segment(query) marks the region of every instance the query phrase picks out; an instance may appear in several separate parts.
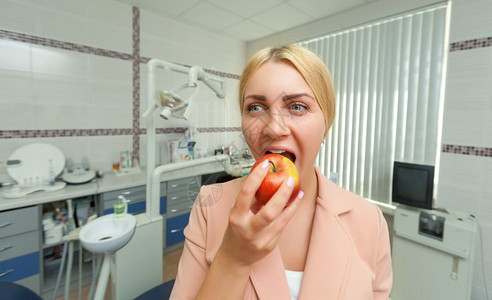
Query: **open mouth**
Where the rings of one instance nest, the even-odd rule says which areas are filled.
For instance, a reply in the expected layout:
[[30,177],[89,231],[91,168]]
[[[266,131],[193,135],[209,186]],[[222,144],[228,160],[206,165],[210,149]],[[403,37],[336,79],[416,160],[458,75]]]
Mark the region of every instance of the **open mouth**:
[[269,150],[268,152],[267,150],[265,154],[271,154],[269,153],[275,154],[279,154],[286,157],[294,163],[296,159],[296,157],[293,153],[283,150]]

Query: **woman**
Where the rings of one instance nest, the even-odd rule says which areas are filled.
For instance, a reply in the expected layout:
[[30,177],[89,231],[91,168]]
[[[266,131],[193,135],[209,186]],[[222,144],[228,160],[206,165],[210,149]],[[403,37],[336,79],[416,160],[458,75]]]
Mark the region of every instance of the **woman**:
[[381,212],[375,205],[338,187],[324,177],[314,165],[318,151],[333,121],[335,110],[335,97],[328,70],[316,55],[300,46],[289,45],[281,47],[261,50],[248,63],[240,79],[239,98],[242,117],[242,129],[247,143],[256,159],[270,152],[281,153],[294,161],[301,178],[301,190],[294,201],[286,205],[293,190],[292,178],[287,179],[266,205],[260,207],[255,200],[255,194],[268,170],[268,163],[255,169],[246,177],[222,184],[203,187],[190,216],[190,222],[185,231],[186,240],[171,299],[388,299],[392,283],[392,274],[388,230]]

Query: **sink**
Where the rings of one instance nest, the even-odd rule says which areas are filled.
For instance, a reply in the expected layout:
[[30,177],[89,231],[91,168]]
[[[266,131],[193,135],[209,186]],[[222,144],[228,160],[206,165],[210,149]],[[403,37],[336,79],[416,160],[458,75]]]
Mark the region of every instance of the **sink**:
[[134,233],[136,225],[136,218],[130,214],[125,214],[124,216],[116,218],[114,213],[98,218],[84,226],[82,228],[79,235],[79,238],[84,248],[93,253],[111,253],[116,251],[126,245],[130,240]]

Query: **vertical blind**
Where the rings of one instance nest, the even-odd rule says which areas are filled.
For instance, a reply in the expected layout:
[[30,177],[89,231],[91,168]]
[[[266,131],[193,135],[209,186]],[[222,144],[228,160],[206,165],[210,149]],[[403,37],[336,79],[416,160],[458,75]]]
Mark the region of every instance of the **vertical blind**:
[[336,172],[339,185],[365,198],[391,204],[391,194],[393,162],[400,161],[435,165],[438,144],[439,116],[444,51],[446,8],[444,4],[409,13],[298,43],[318,54],[330,69],[336,93],[336,115],[334,123],[318,155],[317,163],[322,173],[328,176]]

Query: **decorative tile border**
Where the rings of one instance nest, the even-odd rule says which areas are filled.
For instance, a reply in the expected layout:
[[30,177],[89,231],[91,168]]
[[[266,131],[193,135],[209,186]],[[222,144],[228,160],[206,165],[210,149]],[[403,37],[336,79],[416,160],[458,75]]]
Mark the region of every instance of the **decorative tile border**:
[[[238,127],[199,127],[195,130],[200,133],[207,133],[228,132],[240,132],[242,128]],[[176,127],[172,128],[156,128],[156,134],[184,134],[188,129],[188,127]],[[139,130],[139,134],[146,134],[146,130],[147,129],[143,128]]]
[[120,135],[131,135],[134,130],[127,128],[129,129],[63,129],[33,130],[0,130],[0,139],[27,138],[40,138],[63,137],[69,137],[98,136],[106,136],[111,135],[115,136]]
[[239,132],[242,130],[241,127],[207,127],[205,128],[197,128],[197,131],[201,133],[205,133],[222,132]]
[[13,32],[1,29],[0,30],[0,38],[6,40],[22,42],[36,45],[72,51],[101,56],[121,59],[126,60],[131,60],[135,58],[131,55],[126,53],[94,47],[68,42],[55,40],[43,37],[40,37],[21,33]]
[[[182,127],[180,128],[156,128],[156,134],[183,134],[186,132],[187,128]],[[139,132],[142,134],[146,134],[146,129],[143,129]]]
[[[133,139],[139,140],[138,136],[146,133],[146,128],[140,128],[137,129],[129,128],[114,129],[108,128],[106,129],[59,129],[37,130],[0,130],[0,139],[36,138],[46,138],[69,137],[105,136],[110,136],[131,135]],[[241,132],[241,127],[201,127],[196,128],[197,132],[204,133],[233,132]],[[188,128],[186,127],[176,127],[172,128],[156,128],[156,134],[184,134]]]
[[449,51],[452,52],[466,50],[481,48],[490,47],[492,46],[492,37],[485,37],[487,38],[482,38],[464,41],[451,43]]
[[443,144],[442,147],[442,152],[445,153],[449,153],[465,155],[479,156],[486,157],[492,157],[492,148],[490,147],[479,147],[471,146],[455,145]]
[[[231,73],[225,72],[209,69],[204,68],[204,71],[208,73],[216,76],[230,79],[234,79],[238,80],[240,79],[240,75]],[[144,57],[140,57],[139,61],[144,64],[148,63],[148,61],[152,58]],[[190,65],[175,63],[181,65],[185,67],[193,67]]]
[[132,41],[133,57],[135,58],[133,61],[133,106],[132,125],[133,129],[132,146],[134,155],[137,154],[137,159],[139,159],[140,147],[139,131],[140,117],[140,60],[139,62],[140,54],[140,16],[138,7],[133,7],[132,10],[133,14],[132,23],[133,34],[132,32]]

